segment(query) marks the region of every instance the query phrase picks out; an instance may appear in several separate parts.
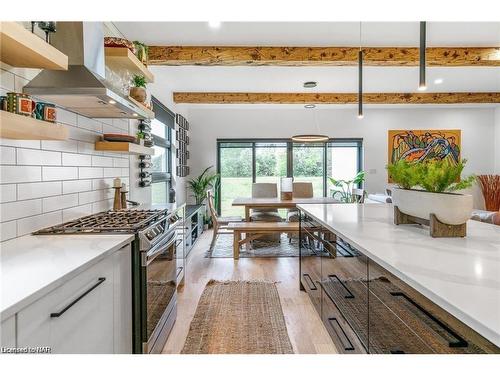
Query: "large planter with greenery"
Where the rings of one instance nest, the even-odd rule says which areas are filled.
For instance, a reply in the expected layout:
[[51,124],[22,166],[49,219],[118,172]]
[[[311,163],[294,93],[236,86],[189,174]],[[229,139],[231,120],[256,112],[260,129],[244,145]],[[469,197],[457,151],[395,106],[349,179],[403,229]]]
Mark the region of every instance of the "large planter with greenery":
[[461,194],[456,191],[468,188],[474,183],[474,175],[466,178],[461,178],[461,173],[467,160],[464,160],[453,166],[448,161],[433,161],[422,163],[410,163],[403,161],[388,166],[388,170],[392,180],[397,184],[398,188],[393,189],[392,196],[393,204],[404,214],[429,221],[432,214],[443,224],[456,225],[462,225],[471,217],[473,206],[473,197],[469,194]]

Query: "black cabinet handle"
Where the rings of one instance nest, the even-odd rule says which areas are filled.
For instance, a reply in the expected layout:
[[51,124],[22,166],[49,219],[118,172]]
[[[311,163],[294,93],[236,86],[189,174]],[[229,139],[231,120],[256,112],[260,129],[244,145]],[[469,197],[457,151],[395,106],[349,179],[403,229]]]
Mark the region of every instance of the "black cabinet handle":
[[[317,290],[317,289],[316,285],[312,279],[309,274],[305,273],[303,275],[304,278],[307,282],[308,286],[310,289],[311,290]],[[312,287],[311,285],[312,283]]]
[[68,305],[62,310],[60,312],[56,313],[51,313],[50,316],[52,318],[56,318],[61,316],[62,315],[74,305],[105,281],[107,279],[104,277],[100,277],[96,283],[86,291]]
[[348,298],[355,298],[355,297],[352,293],[347,287],[339,278],[337,275],[333,274],[334,275],[328,275],[328,278],[332,279],[336,279],[340,284],[347,292],[348,294],[343,297]]
[[448,343],[450,348],[457,348],[468,347],[468,342],[457,333],[436,317],[415,301],[403,292],[390,292],[391,295],[397,297],[402,297],[412,304],[414,306],[425,315],[433,321],[439,326],[456,339],[456,341],[449,341]]
[[[333,330],[339,339],[342,343],[345,351],[350,351],[354,350],[354,348],[352,344],[341,325],[335,317],[330,317],[332,318],[328,318],[328,321]],[[337,326],[340,330],[341,334],[339,334],[339,332],[336,328]]]

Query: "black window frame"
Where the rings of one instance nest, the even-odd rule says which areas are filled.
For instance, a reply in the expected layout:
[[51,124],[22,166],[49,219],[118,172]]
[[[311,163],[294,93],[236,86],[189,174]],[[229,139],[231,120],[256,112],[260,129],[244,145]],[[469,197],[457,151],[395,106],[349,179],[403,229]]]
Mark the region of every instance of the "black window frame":
[[[151,172],[151,186],[153,187],[154,184],[164,182],[166,183],[166,192],[165,203],[171,203],[169,200],[169,191],[171,187],[172,173],[172,128],[163,122],[159,120],[165,127],[165,138],[151,133],[153,141],[154,146],[166,149],[165,150],[165,154],[166,172]],[[172,116],[175,122],[175,113],[164,107],[163,109],[167,111],[168,115]]]
[[[216,170],[219,175],[221,171],[221,151],[223,143],[235,143],[248,144],[247,148],[252,148],[252,183],[256,182],[256,148],[258,143],[286,143],[287,153],[287,177],[293,177],[293,148],[294,142],[289,139],[277,138],[226,138],[221,138],[216,140],[217,153],[216,158]],[[363,168],[363,138],[330,138],[327,142],[319,144],[303,144],[307,147],[318,147],[324,149],[323,156],[323,196],[326,197],[328,192],[327,169],[328,147],[351,147],[355,144],[358,152],[357,159],[357,169],[359,173]],[[216,208],[219,214],[221,213],[221,199],[218,199]],[[221,184],[219,183],[217,187],[219,198],[221,195]],[[358,187],[362,188],[363,184]]]

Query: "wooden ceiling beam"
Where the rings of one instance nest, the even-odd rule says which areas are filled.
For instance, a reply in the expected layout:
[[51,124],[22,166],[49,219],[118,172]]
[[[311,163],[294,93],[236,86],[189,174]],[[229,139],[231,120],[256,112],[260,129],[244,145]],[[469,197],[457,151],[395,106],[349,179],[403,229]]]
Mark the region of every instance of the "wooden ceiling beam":
[[[352,66],[357,65],[359,47],[242,47],[220,46],[149,46],[149,65],[169,65],[173,66],[184,65],[213,66]],[[426,49],[427,66],[500,66],[500,47],[434,47]],[[419,49],[411,47],[364,47],[364,64],[368,66],[418,66],[419,60]]]
[[[203,104],[313,104],[354,104],[358,102],[358,98],[356,93],[254,93],[232,92],[173,92],[174,103]],[[476,104],[482,103],[489,104],[500,103],[500,92],[474,92],[470,93],[462,92],[455,92],[453,93],[367,93],[363,94],[363,103],[368,104]]]

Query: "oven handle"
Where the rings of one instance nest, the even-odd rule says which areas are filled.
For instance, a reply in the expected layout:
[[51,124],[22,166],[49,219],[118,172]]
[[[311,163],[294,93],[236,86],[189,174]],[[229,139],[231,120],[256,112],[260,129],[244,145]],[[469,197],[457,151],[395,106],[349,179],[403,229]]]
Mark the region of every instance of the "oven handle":
[[[150,264],[159,254],[163,253],[162,249],[170,247],[171,245],[175,243],[176,240],[175,237],[161,243],[154,247],[157,248],[153,251],[149,251],[146,255],[145,263],[146,266]],[[173,256],[172,259],[173,261]]]

